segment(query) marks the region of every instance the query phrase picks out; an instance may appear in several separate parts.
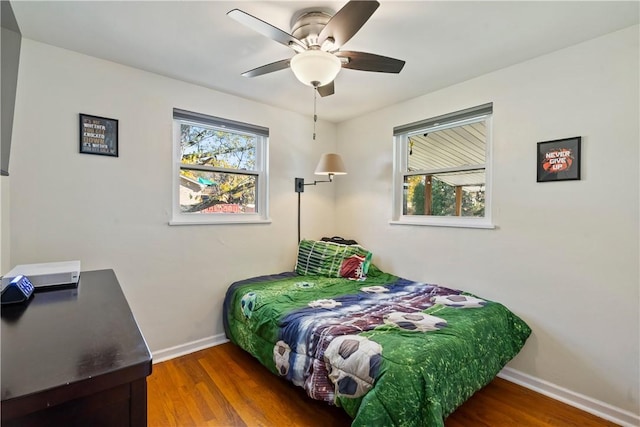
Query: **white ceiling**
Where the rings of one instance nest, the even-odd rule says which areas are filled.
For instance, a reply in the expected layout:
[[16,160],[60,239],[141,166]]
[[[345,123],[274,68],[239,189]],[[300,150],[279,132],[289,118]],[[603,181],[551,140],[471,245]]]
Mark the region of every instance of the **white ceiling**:
[[[587,1],[381,1],[381,5],[359,32],[342,49],[363,51],[405,60],[406,64],[400,75],[343,69],[335,80],[336,94],[318,99],[318,115],[320,119],[338,122],[408,99],[632,25],[639,23],[639,2]],[[292,50],[255,32],[226,16],[229,9],[238,8],[290,33],[291,18],[300,10],[317,6],[338,11],[347,1],[320,1],[11,1],[15,15],[24,37],[305,114],[313,114],[313,89],[299,83],[289,69],[253,78],[241,77],[241,73],[265,64],[293,56]]]

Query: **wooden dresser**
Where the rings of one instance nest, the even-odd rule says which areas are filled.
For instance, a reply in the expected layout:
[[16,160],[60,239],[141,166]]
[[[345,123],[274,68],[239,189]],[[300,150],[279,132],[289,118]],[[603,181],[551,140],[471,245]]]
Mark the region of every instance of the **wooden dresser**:
[[147,394],[146,377],[152,373],[152,358],[146,343],[133,316],[113,270],[82,271],[77,288],[39,292],[25,305],[4,306],[1,310],[1,343],[0,352],[1,414],[2,426],[147,426]]

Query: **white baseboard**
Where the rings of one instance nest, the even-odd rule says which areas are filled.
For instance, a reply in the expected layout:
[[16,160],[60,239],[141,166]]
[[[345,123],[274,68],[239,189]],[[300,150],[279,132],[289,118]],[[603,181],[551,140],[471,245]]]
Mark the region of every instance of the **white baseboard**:
[[224,334],[220,334],[208,337],[187,343],[153,352],[153,364],[158,363],[211,347],[228,342],[228,340]]
[[498,375],[499,377],[527,388],[597,416],[625,427],[635,427],[640,426],[640,416],[630,412],[572,391],[541,379],[534,377],[511,368],[505,366]]

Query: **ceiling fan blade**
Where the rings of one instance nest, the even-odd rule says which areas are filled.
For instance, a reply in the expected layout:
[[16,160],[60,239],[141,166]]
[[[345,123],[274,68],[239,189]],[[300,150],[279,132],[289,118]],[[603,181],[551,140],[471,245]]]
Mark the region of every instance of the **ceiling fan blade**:
[[365,71],[391,73],[399,73],[405,65],[405,61],[369,53],[352,51],[339,51],[334,54],[340,58],[347,58],[347,62],[343,63],[342,67],[345,68]]
[[380,5],[378,1],[367,1],[351,0],[333,16],[319,34],[317,43],[321,46],[330,37],[334,40],[332,49],[338,49],[354,36]]
[[237,21],[251,29],[261,34],[286,46],[293,48],[298,51],[306,50],[307,48],[301,41],[290,34],[274,26],[239,9],[233,9],[227,13],[227,15]]
[[317,90],[321,97],[323,97],[331,95],[335,93],[334,81],[331,82],[323,86],[318,87]]
[[254,77],[281,70],[284,69],[289,68],[290,64],[290,59],[285,59],[283,60],[277,61],[242,73],[242,76],[249,77]]

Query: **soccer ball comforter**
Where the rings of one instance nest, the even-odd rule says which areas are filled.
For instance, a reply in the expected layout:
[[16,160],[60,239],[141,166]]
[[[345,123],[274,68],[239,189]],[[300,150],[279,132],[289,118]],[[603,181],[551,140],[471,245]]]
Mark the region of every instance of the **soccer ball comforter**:
[[444,419],[475,392],[490,382],[508,361],[520,351],[531,331],[527,324],[501,304],[454,289],[404,279],[381,271],[371,265],[366,276],[360,274],[358,279],[317,275],[303,275],[293,272],[258,277],[234,283],[228,290],[224,303],[224,326],[228,338],[255,357],[272,372],[305,389],[309,396],[342,407],[353,419],[353,426],[444,426]]

